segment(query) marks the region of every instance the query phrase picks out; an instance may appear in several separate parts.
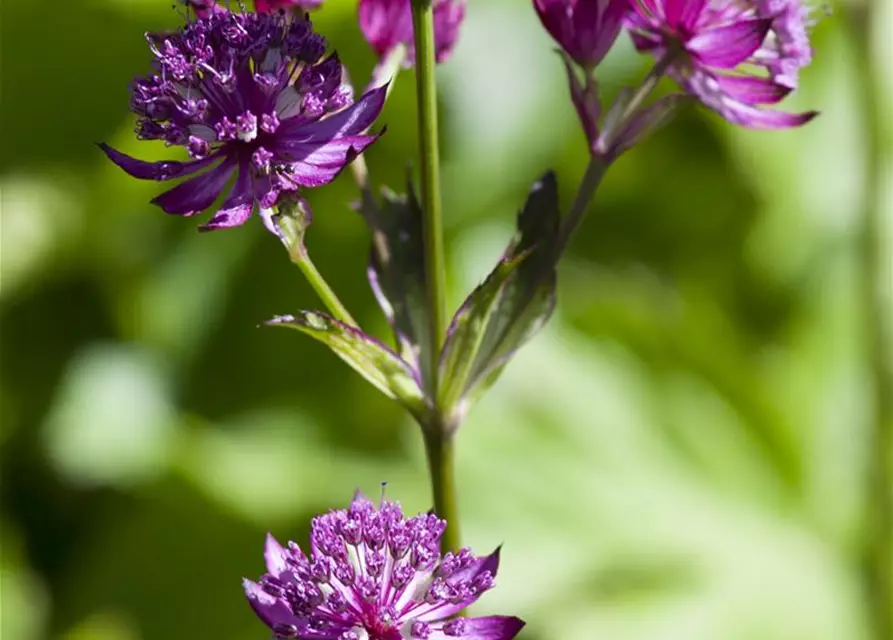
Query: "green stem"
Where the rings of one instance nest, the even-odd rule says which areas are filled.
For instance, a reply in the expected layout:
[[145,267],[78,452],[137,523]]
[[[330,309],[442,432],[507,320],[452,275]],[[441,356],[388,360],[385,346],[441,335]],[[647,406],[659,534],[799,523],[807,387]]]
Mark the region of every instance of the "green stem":
[[873,25],[877,17],[872,15],[873,2],[848,6],[849,27],[858,57],[856,66],[862,112],[863,142],[865,146],[865,167],[863,171],[863,203],[860,221],[859,242],[860,293],[862,299],[865,339],[865,354],[869,364],[872,417],[869,436],[870,457],[866,488],[868,516],[863,559],[864,582],[870,608],[872,626],[876,640],[893,640],[893,459],[893,333],[893,278],[890,273],[893,260],[885,237],[882,200],[885,146],[891,140],[881,110],[881,70],[873,53]]
[[352,327],[358,327],[357,323],[325,280],[312,261],[305,249],[303,247],[289,252],[292,262],[297,265],[321,300],[336,319]]
[[460,549],[460,532],[455,483],[454,458],[454,446],[452,434],[440,425],[435,428],[423,429],[426,450],[432,488],[435,513],[447,522],[447,527],[441,540],[441,548],[443,552]]
[[573,234],[577,229],[585,211],[604,175],[609,165],[605,159],[596,155],[592,155],[571,208],[563,220],[557,234],[554,254],[556,261],[565,249]]
[[[555,259],[558,259],[578,227],[588,205],[610,165],[610,157],[593,153],[571,208],[563,220],[557,235],[555,249]],[[613,137],[623,132],[629,122],[633,118],[656,87],[675,57],[674,53],[670,52],[656,62],[625,106],[622,112],[609,131],[602,132],[600,145],[606,149],[613,148]]]
[[[428,347],[436,359],[444,340],[446,323],[445,284],[445,265],[441,209],[441,189],[440,185],[437,105],[435,75],[435,50],[433,24],[433,9],[431,0],[411,0],[414,35],[420,155],[421,185],[421,202],[423,210],[424,252],[430,328],[430,343]],[[432,382],[436,390],[437,383],[435,371]]]

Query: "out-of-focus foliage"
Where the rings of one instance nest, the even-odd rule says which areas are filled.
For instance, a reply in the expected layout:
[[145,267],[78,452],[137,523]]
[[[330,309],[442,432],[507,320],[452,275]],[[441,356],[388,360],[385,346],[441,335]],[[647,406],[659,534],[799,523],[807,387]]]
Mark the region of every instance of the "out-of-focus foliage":
[[[802,130],[766,134],[737,130],[706,113],[691,111],[617,163],[559,270],[558,310],[550,326],[522,351],[464,426],[458,441],[460,498],[465,540],[481,551],[505,543],[499,585],[480,607],[529,619],[523,638],[642,640],[859,640],[865,626],[856,561],[866,418],[853,280],[854,234],[862,162],[851,44],[833,15],[815,26],[817,56],[792,107],[822,109],[823,116]],[[162,158],[164,148],[133,140],[126,84],[149,63],[142,32],[177,25],[169,0],[5,1],[2,22],[2,380],[0,384],[2,633],[4,640],[262,639],[266,633],[242,598],[239,578],[261,573],[263,532],[303,542],[312,513],[346,504],[356,487],[377,495],[379,481],[411,511],[429,508],[427,482],[417,429],[397,408],[311,338],[257,326],[273,315],[319,306],[280,246],[256,220],[237,230],[198,235],[194,221],[167,216],[147,203],[160,185],[129,179],[92,145],[101,139],[140,157]],[[531,184],[549,165],[557,170],[565,207],[585,164],[585,144],[566,94],[564,71],[528,2],[471,1],[461,43],[441,74],[446,203],[453,309],[490,269],[512,232],[514,216]],[[364,278],[369,233],[348,203],[358,196],[348,176],[309,195],[316,216],[307,241],[317,264],[365,327],[389,335]],[[402,75],[384,114],[388,134],[367,154],[375,183],[399,188],[415,151],[413,77]],[[329,0],[316,22],[331,39],[360,86],[374,63],[358,31],[353,3]],[[624,42],[602,67],[603,88],[610,94],[641,75],[645,62]]]

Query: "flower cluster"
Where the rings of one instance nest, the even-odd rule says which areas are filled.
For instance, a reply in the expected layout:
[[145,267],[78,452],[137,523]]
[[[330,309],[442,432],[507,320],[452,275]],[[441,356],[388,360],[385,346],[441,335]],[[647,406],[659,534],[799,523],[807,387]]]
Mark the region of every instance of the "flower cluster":
[[377,139],[366,132],[384,106],[385,88],[372,90],[353,103],[352,91],[342,83],[342,66],[336,54],[325,56],[326,42],[304,18],[288,18],[284,15],[209,10],[174,33],[146,35],[154,57],[154,72],[132,83],[131,109],[138,115],[137,134],[142,140],[161,140],[187,149],[192,161],[143,162],[101,144],[110,159],[138,179],[167,180],[206,171],[157,196],[153,202],[169,213],[192,215],[209,209],[235,175],[235,182],[219,210],[203,229],[230,227],[244,223],[256,207],[265,212],[274,206],[284,194],[295,195],[301,187],[316,187],[329,182],[357,155]]
[[[593,71],[613,45],[622,27],[628,28],[637,50],[655,55],[657,76],[665,74],[677,81],[686,93],[734,124],[755,128],[783,128],[803,125],[815,116],[815,112],[792,114],[764,108],[779,102],[797,87],[799,70],[811,61],[811,51],[807,34],[808,12],[800,0],[534,0],[534,6],[544,26],[561,47],[565,55],[572,98],[593,152],[616,153],[618,149],[628,147],[634,137],[666,117],[678,102],[675,98],[662,101],[651,109],[626,114],[635,121],[615,123],[613,134],[626,131],[619,139],[600,139],[597,124],[601,110]],[[577,65],[584,74],[581,81],[572,66]],[[617,112],[626,111],[621,103]]]
[[[761,108],[779,102],[797,87],[799,70],[811,61],[811,51],[807,35],[807,11],[799,0],[651,0],[634,3],[629,24],[636,48],[668,61],[668,72],[690,94],[732,123],[754,128],[784,128],[803,125],[815,116],[815,112],[793,114]],[[756,74],[762,68],[765,74]]]
[[476,558],[468,548],[441,556],[438,547],[447,522],[427,513],[406,519],[398,503],[383,501],[379,508],[359,493],[347,510],[333,511],[312,520],[309,558],[294,542],[283,548],[271,535],[267,536],[265,555],[267,571],[258,582],[244,580],[245,595],[261,620],[269,626],[276,638],[297,638],[303,640],[450,640],[511,640],[525,624],[517,618],[497,616],[470,618],[453,617],[493,586],[499,562],[499,550],[488,556]]

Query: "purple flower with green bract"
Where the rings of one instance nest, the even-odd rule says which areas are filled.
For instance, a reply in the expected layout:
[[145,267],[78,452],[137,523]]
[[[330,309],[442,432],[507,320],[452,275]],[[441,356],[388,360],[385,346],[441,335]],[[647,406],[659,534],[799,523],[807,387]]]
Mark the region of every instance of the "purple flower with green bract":
[[499,562],[499,548],[489,556],[477,557],[467,548],[440,556],[439,544],[447,523],[430,513],[405,519],[399,504],[383,500],[379,507],[358,493],[347,510],[338,510],[316,517],[311,524],[309,557],[293,541],[283,548],[271,534],[267,537],[265,555],[267,571],[258,582],[244,580],[245,594],[260,619],[273,631],[275,638],[296,638],[302,640],[511,640],[525,624],[516,617],[493,616],[472,618],[454,617],[493,586]]
[[807,36],[808,12],[799,0],[635,0],[628,22],[634,43],[639,50],[649,52],[659,59],[671,56],[667,73],[678,81],[688,93],[732,123],[754,128],[775,129],[803,125],[814,117],[816,112],[794,114],[763,108],[779,102],[797,87],[799,70],[811,61],[811,50]]
[[275,14],[218,11],[190,21],[176,32],[146,35],[154,57],[154,72],[133,82],[131,108],[139,117],[136,132],[141,140],[158,140],[187,149],[192,161],[143,162],[103,144],[99,145],[111,159],[133,177],[163,181],[186,176],[193,176],[152,200],[167,213],[190,216],[209,209],[232,179],[234,184],[211,220],[200,228],[208,230],[242,225],[257,208],[263,213],[275,206],[281,197],[296,197],[301,187],[315,187],[331,182],[348,163],[378,138],[366,133],[384,105],[385,88],[373,89],[353,103],[351,90],[342,83],[342,66],[336,54],[325,56],[326,41],[307,20]]

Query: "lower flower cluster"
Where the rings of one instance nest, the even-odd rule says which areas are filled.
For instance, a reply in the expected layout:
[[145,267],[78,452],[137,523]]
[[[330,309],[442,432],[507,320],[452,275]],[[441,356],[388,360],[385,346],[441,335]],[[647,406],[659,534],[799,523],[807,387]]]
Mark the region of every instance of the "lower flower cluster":
[[499,616],[465,618],[453,617],[493,587],[499,561],[499,549],[488,556],[477,557],[467,548],[441,555],[438,547],[447,523],[433,514],[422,514],[406,519],[398,503],[383,501],[379,507],[358,493],[348,509],[333,511],[312,520],[309,556],[291,541],[284,548],[271,534],[267,537],[265,553],[267,572],[256,582],[245,579],[244,590],[252,607],[277,638],[297,638],[303,640],[511,640],[525,624],[519,618]]

